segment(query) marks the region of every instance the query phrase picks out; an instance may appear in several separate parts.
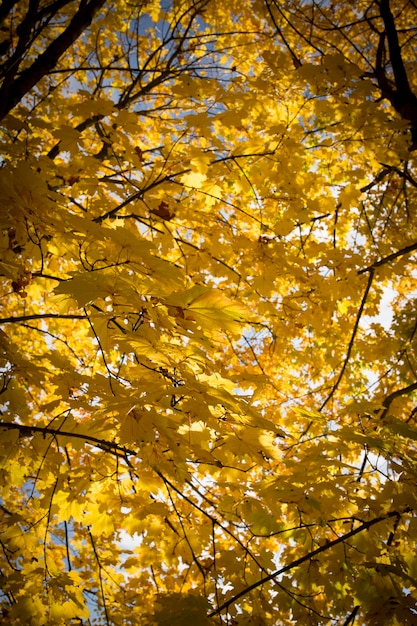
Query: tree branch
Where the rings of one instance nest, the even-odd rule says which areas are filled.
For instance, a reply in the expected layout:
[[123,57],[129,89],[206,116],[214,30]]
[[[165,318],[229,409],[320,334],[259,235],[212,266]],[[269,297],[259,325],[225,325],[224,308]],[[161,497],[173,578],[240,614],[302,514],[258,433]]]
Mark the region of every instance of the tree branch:
[[134,456],[138,453],[134,451],[111,441],[104,440],[96,437],[81,433],[60,430],[51,428],[47,426],[45,427],[30,425],[24,425],[11,422],[0,421],[0,428],[11,430],[18,430],[22,437],[29,437],[36,433],[40,433],[44,435],[50,435],[54,437],[61,436],[82,439],[88,444],[95,446],[114,455],[123,458],[129,466],[130,464],[127,456]]
[[56,66],[60,58],[90,24],[97,11],[104,5],[106,0],[81,0],[78,10],[65,30],[48,47],[43,53],[39,55],[29,68],[25,69],[11,85],[4,85],[0,90],[0,120],[4,118],[6,114],[12,110],[33,87]]
[[56,319],[83,319],[87,320],[89,316],[77,314],[52,314],[45,313],[43,314],[32,314],[20,316],[11,316],[7,318],[0,318],[0,324],[25,322],[30,320],[55,318]]
[[2,85],[2,92],[6,93],[15,76],[18,71],[20,63],[25,51],[30,44],[31,35],[36,23],[39,5],[39,0],[30,0],[27,12],[16,31],[20,35],[14,52],[8,60],[3,64],[2,71],[4,78]]
[[355,617],[360,607],[359,605],[355,605],[352,611],[346,619],[344,623],[343,622],[343,626],[349,626],[349,625],[354,623]]
[[[327,543],[297,559],[291,563],[285,566],[247,587],[225,602],[217,609],[208,615],[208,617],[213,617],[219,614],[242,597],[246,595],[250,592],[286,572],[291,570],[312,559],[319,554],[324,552],[341,543],[381,522],[401,514],[397,511],[391,511],[386,514],[362,523],[358,527],[334,540]],[[410,513],[412,509],[407,507],[402,513]]]
[[337,379],[332,388],[326,399],[325,399],[320,407],[319,412],[323,409],[333,396],[339,385],[346,369],[352,351],[353,345],[359,325],[360,321],[365,305],[371,286],[373,280],[374,272],[374,268],[369,268],[370,273],[368,280],[362,299],[356,318],[350,341],[349,342],[347,352],[340,372]]
[[385,27],[385,32],[387,37],[391,63],[393,71],[397,93],[402,97],[413,95],[409,83],[408,78],[403,61],[401,51],[398,35],[395,25],[395,20],[390,8],[390,0],[380,0],[379,5],[382,19],[383,19]]
[[382,265],[394,260],[399,257],[409,253],[417,249],[417,242],[387,256],[382,258],[375,262],[371,265],[358,271],[358,274],[363,274],[367,272],[372,272],[376,268]]
[[397,390],[393,392],[386,397],[382,403],[382,405],[384,408],[380,416],[380,419],[383,419],[387,414],[389,410],[390,405],[396,398],[409,393],[417,389],[417,381],[405,387]]
[[404,119],[410,122],[413,142],[411,149],[417,148],[417,97],[413,92],[410,86],[407,74],[402,57],[401,48],[395,23],[395,20],[390,8],[390,0],[380,0],[379,5],[381,16],[384,22],[385,30],[385,34],[387,38],[391,65],[393,71],[396,89],[390,88],[386,89],[388,81],[384,69],[381,64],[377,65],[376,74],[378,81],[384,96],[388,98],[395,109],[401,116]]

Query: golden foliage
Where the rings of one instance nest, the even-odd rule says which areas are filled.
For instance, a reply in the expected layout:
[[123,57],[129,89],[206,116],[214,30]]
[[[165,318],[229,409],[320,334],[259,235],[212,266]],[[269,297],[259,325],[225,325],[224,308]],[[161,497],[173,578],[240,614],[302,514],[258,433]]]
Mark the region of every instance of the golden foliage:
[[0,527],[1,609],[4,623],[41,625],[54,624],[262,624],[413,624],[417,610],[416,321],[417,180],[414,161],[417,136],[416,33],[413,4],[402,0],[328,3],[263,0],[178,0],[6,3],[1,7],[0,56],[1,166],[0,170],[1,396],[0,441],[1,470]]

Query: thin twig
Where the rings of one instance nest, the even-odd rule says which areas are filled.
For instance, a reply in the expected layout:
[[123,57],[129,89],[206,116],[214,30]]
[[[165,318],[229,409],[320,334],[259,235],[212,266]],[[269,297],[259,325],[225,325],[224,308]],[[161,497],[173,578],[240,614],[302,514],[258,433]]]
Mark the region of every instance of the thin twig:
[[326,399],[325,399],[320,407],[319,412],[323,409],[333,396],[337,389],[341,381],[349,361],[353,347],[354,342],[358,329],[360,321],[374,276],[374,269],[370,267],[369,272],[370,272],[365,290],[362,299],[357,315],[345,358],[337,379]]

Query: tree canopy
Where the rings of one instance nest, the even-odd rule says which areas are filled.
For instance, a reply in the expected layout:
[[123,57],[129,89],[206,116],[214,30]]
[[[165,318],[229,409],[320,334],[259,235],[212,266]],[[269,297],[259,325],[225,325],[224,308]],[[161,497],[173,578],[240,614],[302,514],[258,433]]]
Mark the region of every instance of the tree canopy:
[[417,6],[413,0],[114,0],[7,0],[0,5],[0,279],[1,415],[0,560],[2,620],[12,624],[199,625],[407,625],[417,620],[417,314],[417,168]]

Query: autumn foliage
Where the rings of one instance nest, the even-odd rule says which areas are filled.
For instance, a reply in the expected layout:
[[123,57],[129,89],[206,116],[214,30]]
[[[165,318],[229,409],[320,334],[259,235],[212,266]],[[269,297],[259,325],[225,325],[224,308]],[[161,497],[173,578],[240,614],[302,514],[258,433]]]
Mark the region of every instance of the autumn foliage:
[[413,625],[417,619],[417,273],[415,265],[417,246],[417,8],[411,0],[324,1],[272,0],[10,0],[0,5],[0,291],[0,449],[1,453],[0,532],[1,619],[6,625],[92,624],[148,626]]

